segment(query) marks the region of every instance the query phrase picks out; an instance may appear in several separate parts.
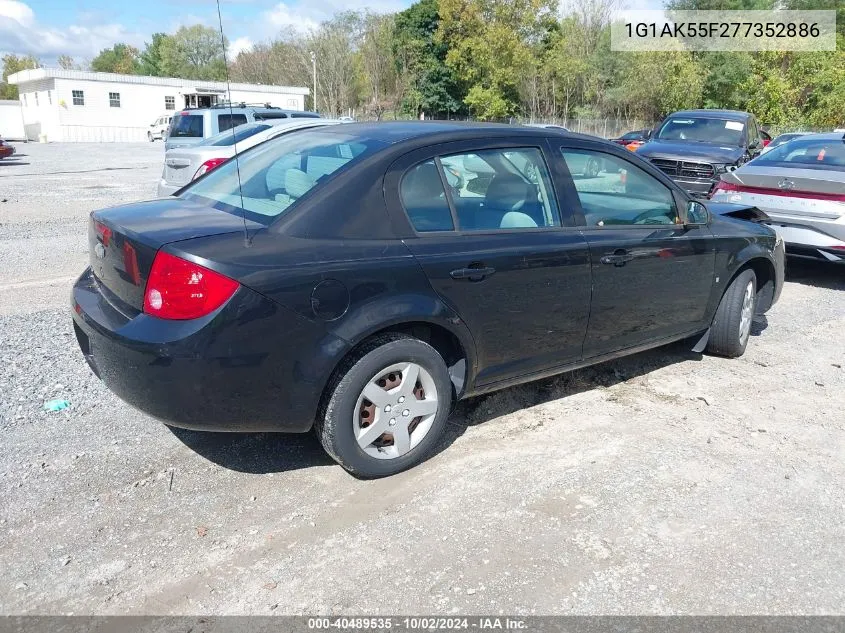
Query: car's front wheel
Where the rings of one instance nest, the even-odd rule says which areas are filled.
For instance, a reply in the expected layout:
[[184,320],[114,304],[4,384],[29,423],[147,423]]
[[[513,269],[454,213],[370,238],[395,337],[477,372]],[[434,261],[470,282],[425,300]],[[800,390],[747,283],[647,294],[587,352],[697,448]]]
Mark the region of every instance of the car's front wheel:
[[147,133],[149,143],[150,142],[153,142],[154,140],[153,134],[150,132]]
[[420,463],[429,455],[443,433],[452,404],[452,387],[445,361],[435,349],[423,341],[398,333],[391,333],[376,337],[363,345],[361,350],[339,367],[317,421],[316,432],[326,451],[347,470],[362,477],[380,477],[395,474]]
[[707,352],[732,358],[741,356],[745,352],[750,334],[756,307],[756,276],[753,270],[748,269],[741,272],[732,282],[723,296],[712,324],[707,346]]

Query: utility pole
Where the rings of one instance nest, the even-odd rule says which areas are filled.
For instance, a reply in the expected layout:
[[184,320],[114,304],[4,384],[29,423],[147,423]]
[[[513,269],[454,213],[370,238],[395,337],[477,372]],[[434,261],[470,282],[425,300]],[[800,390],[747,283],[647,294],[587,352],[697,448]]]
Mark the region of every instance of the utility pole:
[[317,79],[316,58],[316,54],[314,51],[310,51],[310,57],[312,62],[313,84],[313,108],[316,113],[317,110]]

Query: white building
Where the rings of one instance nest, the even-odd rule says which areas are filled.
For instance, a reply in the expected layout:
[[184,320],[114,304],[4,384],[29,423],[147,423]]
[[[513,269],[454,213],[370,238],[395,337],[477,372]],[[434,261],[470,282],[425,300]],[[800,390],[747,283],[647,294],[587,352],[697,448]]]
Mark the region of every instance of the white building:
[[229,88],[225,82],[203,81],[46,68],[20,71],[8,77],[8,82],[18,86],[25,130],[28,139],[37,140],[44,134],[47,141],[82,142],[127,141],[145,141],[151,124],[161,115],[188,107],[205,106],[227,101],[251,104],[266,104],[292,110],[304,110],[304,100],[309,88],[232,83]]

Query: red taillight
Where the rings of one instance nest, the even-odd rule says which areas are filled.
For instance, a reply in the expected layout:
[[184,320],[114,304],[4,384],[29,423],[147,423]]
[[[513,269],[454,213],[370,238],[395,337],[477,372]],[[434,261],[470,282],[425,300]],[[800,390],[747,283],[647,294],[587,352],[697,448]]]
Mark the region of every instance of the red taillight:
[[206,173],[214,169],[221,164],[228,160],[227,158],[214,158],[204,162],[193,176],[192,180],[196,179],[200,177]]
[[108,227],[99,221],[95,221],[95,229],[103,245],[107,247],[109,245],[112,234],[112,230]]
[[713,192],[718,191],[739,191],[740,187],[732,183],[727,182],[722,180],[720,180],[716,185]]
[[147,282],[144,299],[144,313],[164,319],[184,320],[197,318],[207,315],[221,306],[235,293],[239,286],[238,282],[204,267],[164,252],[157,252]]

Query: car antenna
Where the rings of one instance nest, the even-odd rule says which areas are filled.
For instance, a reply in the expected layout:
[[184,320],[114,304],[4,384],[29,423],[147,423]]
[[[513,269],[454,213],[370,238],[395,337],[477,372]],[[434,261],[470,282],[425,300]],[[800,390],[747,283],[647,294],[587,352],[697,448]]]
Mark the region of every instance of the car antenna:
[[226,45],[222,21],[222,15],[220,5],[220,0],[216,0],[218,19],[226,78],[226,82],[228,95],[228,107],[230,114],[230,129],[232,133],[233,139],[234,154],[233,159],[235,163],[241,207],[241,211],[244,229],[244,238],[245,246],[250,247],[252,244],[249,234],[246,221],[243,195],[238,152],[237,148],[234,121],[234,115],[232,105],[232,97],[230,84],[229,69],[226,53]]

